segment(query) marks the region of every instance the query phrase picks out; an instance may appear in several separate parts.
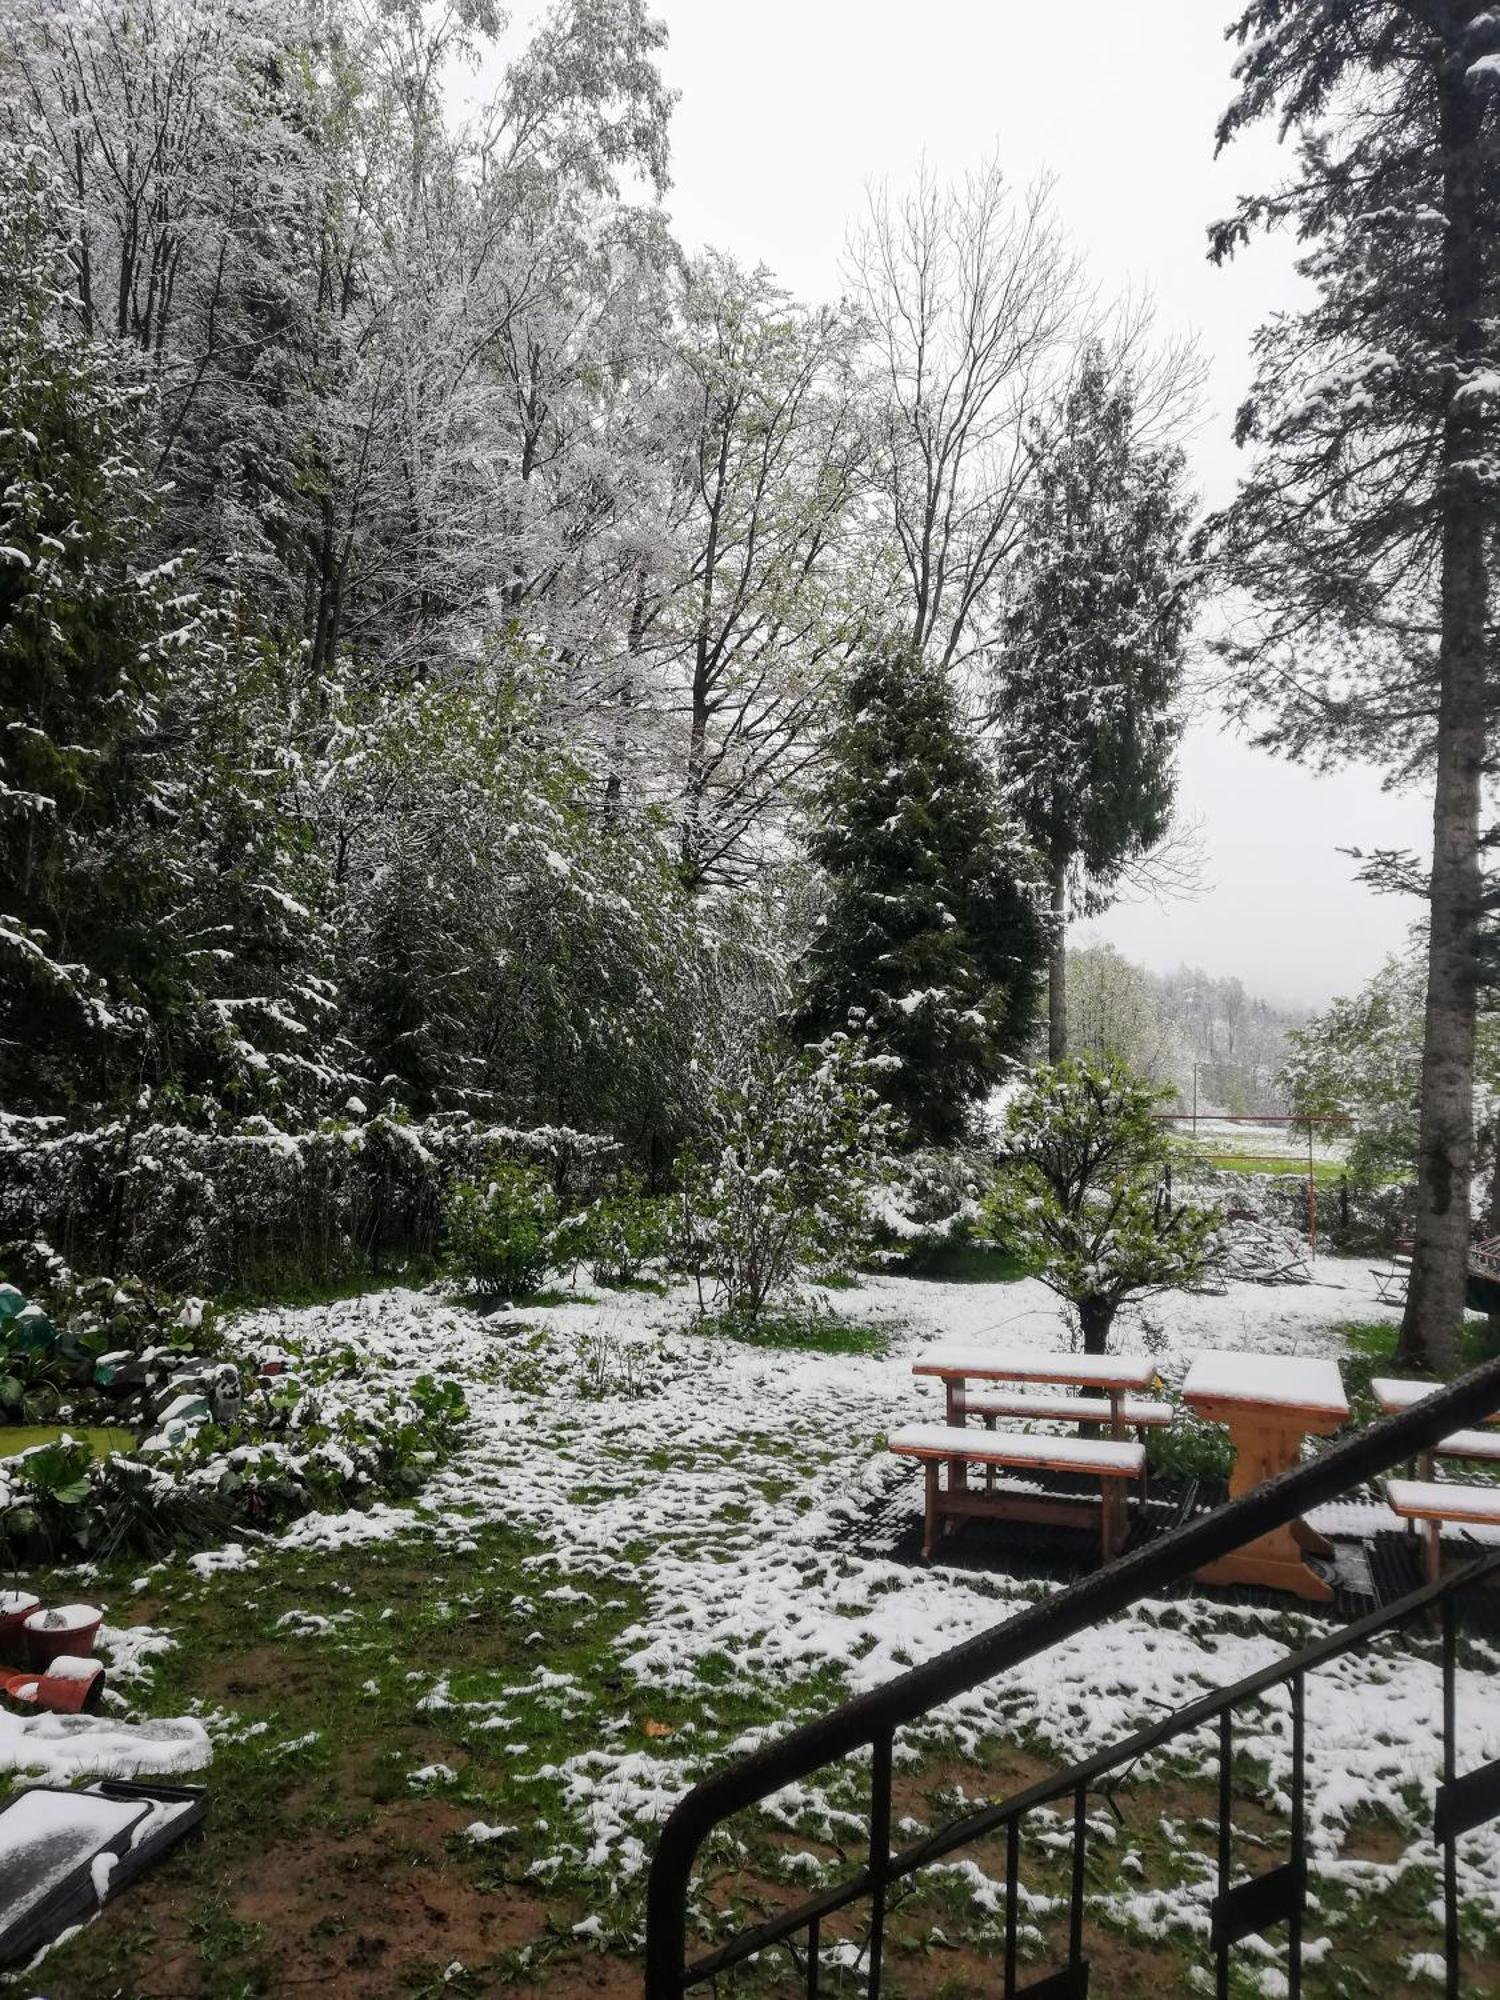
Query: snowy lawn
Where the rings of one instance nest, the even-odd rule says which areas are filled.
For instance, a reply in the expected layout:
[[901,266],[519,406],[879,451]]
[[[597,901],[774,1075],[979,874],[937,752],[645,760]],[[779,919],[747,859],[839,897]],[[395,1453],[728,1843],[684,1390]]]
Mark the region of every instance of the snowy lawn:
[[[832,1294],[816,1336],[838,1352],[756,1347],[690,1333],[687,1295],[626,1291],[489,1314],[406,1290],[243,1318],[237,1339],[354,1346],[395,1368],[458,1374],[475,1412],[467,1443],[412,1506],[306,1518],[285,1534],[101,1578],[67,1572],[50,1586],[104,1601],[131,1677],[107,1735],[0,1724],[0,1763],[61,1771],[206,1766],[217,1800],[207,1832],[46,1962],[49,1995],[277,1993],[324,1981],[340,1993],[635,1992],[646,1868],[657,1822],[684,1788],[723,1759],[987,1626],[1045,1587],[936,1565],[928,1573],[852,1554],[835,1539],[838,1522],[893,1475],[880,1441],[894,1423],[938,1412],[937,1392],[911,1378],[911,1354],[933,1339],[1061,1346],[1056,1304],[1034,1281],[969,1285],[891,1276]],[[1311,1844],[1318,1881],[1309,1993],[1436,1992],[1420,1958],[1436,1949],[1433,1855],[1417,1833],[1437,1768],[1437,1671],[1422,1637],[1326,1669],[1309,1684]],[[1193,1599],[1146,1605],[957,1703],[899,1744],[898,1811],[909,1831],[1105,1743],[1195,1692],[1245,1673],[1317,1628],[1314,1619]],[[1089,1938],[1101,1992],[1184,1991],[1186,1948],[1206,1927],[1213,1789],[1207,1744],[1134,1779],[1095,1814]],[[1363,1262],[1321,1261],[1316,1284],[1158,1301],[1120,1343],[1149,1342],[1169,1383],[1199,1346],[1333,1356],[1347,1324],[1385,1320]],[[836,1875],[860,1846],[864,1774],[851,1766],[717,1842],[698,1915],[704,1932]],[[1004,1858],[983,1846],[933,1875],[901,1912],[892,1975],[903,1994],[958,1994],[992,1987]],[[1245,1865],[1285,1836],[1288,1727],[1283,1698],[1239,1717]],[[1500,1842],[1491,1831],[1461,1844],[1478,1992],[1500,1989]],[[1039,1820],[1022,1866],[1034,1953],[1059,1937],[1068,1843]],[[1460,1673],[1460,1769],[1500,1755],[1493,1651],[1472,1645]],[[1278,1960],[1249,1953],[1241,1993],[1281,1992]],[[781,1991],[785,1966],[752,1970],[747,1986]]]

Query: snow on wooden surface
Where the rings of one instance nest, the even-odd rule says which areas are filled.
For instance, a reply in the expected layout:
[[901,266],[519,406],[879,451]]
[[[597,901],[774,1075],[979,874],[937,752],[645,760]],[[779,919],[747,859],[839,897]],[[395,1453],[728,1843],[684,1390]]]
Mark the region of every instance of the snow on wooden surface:
[[1448,1434],[1435,1449],[1439,1455],[1490,1461],[1500,1461],[1500,1435],[1492,1430],[1467,1429]]
[[1183,1397],[1190,1402],[1236,1403],[1307,1410],[1329,1415],[1346,1416],[1349,1408],[1336,1361],[1310,1357],[1207,1350],[1198,1354],[1191,1363],[1183,1383]]
[[1150,1386],[1156,1376],[1156,1362],[1149,1356],[1116,1355],[1094,1356],[1084,1354],[943,1346],[926,1351],[913,1363],[913,1373],[974,1379],[1085,1385],[1101,1389],[1142,1390]]
[[1014,1433],[989,1433],[978,1429],[931,1424],[916,1424],[902,1427],[889,1436],[889,1448],[898,1454],[960,1456],[982,1461],[1076,1466],[1080,1469],[1129,1476],[1138,1475],[1144,1464],[1144,1450],[1137,1442],[1073,1439]]
[[1474,1522],[1500,1527],[1500,1488],[1448,1482],[1392,1479],[1386,1481],[1386,1493],[1391,1506],[1400,1516],[1434,1517],[1457,1522]]
[[[963,1405],[966,1414],[1061,1422],[1110,1422],[1112,1413],[1110,1402],[1105,1397],[1020,1392],[1015,1394],[965,1394]],[[1172,1419],[1173,1409],[1170,1403],[1126,1395],[1120,1402],[1121,1421],[1134,1425],[1167,1425]]]
[[[1384,1414],[1398,1414],[1423,1401],[1446,1384],[1390,1378],[1373,1378],[1370,1389]],[[1490,1424],[1500,1424],[1500,1409],[1483,1420]]]

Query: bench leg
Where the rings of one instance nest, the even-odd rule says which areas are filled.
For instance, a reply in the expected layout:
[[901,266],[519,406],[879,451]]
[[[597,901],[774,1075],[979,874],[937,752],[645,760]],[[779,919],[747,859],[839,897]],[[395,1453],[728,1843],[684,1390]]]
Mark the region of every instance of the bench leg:
[[922,1558],[925,1562],[931,1562],[934,1553],[938,1527],[939,1468],[938,1461],[928,1460],[925,1465],[925,1507]]
[[1426,1531],[1424,1547],[1424,1569],[1426,1581],[1434,1584],[1439,1578],[1441,1567],[1440,1524],[1435,1521],[1424,1523]]
[[[995,1479],[995,1467],[993,1462],[987,1462],[985,1469],[985,1489],[988,1494],[993,1494]],[[986,1431],[993,1434],[996,1420],[993,1416],[985,1416],[984,1423]]]
[[1114,1480],[1106,1479],[1101,1484],[1101,1566],[1112,1562],[1122,1538],[1120,1530],[1120,1512],[1122,1497]]

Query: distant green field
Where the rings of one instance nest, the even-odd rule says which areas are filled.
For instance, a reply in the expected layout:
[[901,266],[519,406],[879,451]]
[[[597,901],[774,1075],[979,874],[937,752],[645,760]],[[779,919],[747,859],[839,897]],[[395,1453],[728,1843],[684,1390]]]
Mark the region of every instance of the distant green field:
[[[1199,1156],[1208,1164],[1222,1171],[1245,1173],[1268,1173],[1306,1178],[1309,1170],[1307,1161],[1285,1156],[1258,1156],[1234,1153],[1204,1153]],[[1340,1162],[1315,1160],[1312,1164],[1313,1179],[1320,1181],[1338,1181],[1346,1170]]]

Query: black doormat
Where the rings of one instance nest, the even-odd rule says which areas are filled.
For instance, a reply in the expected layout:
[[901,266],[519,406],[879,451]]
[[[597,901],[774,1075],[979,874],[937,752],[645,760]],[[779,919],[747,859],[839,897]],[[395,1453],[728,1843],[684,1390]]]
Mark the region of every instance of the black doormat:
[[[1007,1576],[1020,1582],[1071,1583],[1097,1569],[1099,1544],[1094,1530],[978,1519],[963,1523],[940,1541],[933,1567]],[[1395,1603],[1422,1583],[1421,1543],[1417,1537],[1380,1526],[1391,1518],[1384,1506],[1344,1503],[1343,1513],[1353,1532],[1334,1535],[1330,1580],[1335,1598],[1327,1612],[1350,1621]],[[835,1532],[835,1541],[854,1555],[922,1568],[924,1480],[921,1468],[893,1464],[863,1506],[845,1516]],[[1132,1496],[1125,1554],[1145,1546],[1186,1522],[1223,1504],[1228,1492],[1223,1481],[1153,1476],[1144,1502]],[[1163,1599],[1196,1594],[1227,1603],[1283,1611],[1300,1608],[1286,1593],[1254,1586],[1201,1584],[1188,1579],[1154,1593]],[[1460,1593],[1460,1626],[1466,1633],[1500,1639],[1500,1589],[1492,1586]],[[1064,1474],[1036,1473],[1021,1482],[1000,1478],[995,1489],[1098,1502],[1097,1482],[1081,1483]],[[1474,1553],[1473,1544],[1444,1540],[1450,1560]]]

